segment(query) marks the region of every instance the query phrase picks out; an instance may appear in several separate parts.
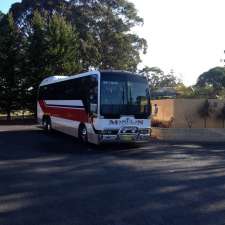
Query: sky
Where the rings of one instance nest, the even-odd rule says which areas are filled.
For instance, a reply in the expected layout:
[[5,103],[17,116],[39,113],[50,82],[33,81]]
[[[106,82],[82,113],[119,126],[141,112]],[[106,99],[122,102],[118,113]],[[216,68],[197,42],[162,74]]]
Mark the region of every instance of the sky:
[[0,0],[0,10],[5,13],[7,13],[12,3],[18,2],[22,2],[19,0],[18,1],[12,0]]
[[[144,25],[141,27],[135,28],[135,32],[146,39],[148,43],[148,53],[142,57],[143,61],[141,66],[158,67],[167,73],[171,70],[184,81],[185,85],[191,85],[195,83],[199,75],[208,70],[216,66],[223,66],[223,62],[221,62],[225,57],[224,51],[225,49],[225,15],[224,11],[225,7],[225,0],[138,0],[129,0],[134,3],[138,11],[138,13],[144,20]],[[0,0],[0,11],[7,12],[10,6],[16,0]]]
[[147,39],[149,47],[148,50],[148,54],[143,57],[143,64],[151,67],[155,66],[159,67],[163,70],[168,72],[173,69],[177,75],[181,77],[186,85],[191,85],[195,83],[199,75],[208,70],[216,66],[223,66],[222,60],[225,58],[224,52],[225,48],[225,15],[224,11],[225,7],[225,0],[139,0],[130,0],[135,3],[135,4],[140,16],[144,18],[144,27],[137,29],[139,35],[140,35]]

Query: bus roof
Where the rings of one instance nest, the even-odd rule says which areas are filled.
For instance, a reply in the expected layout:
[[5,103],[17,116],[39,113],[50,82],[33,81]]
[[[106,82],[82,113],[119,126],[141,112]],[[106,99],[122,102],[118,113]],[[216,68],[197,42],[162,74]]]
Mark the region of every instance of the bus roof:
[[118,70],[94,70],[90,71],[83,73],[70,76],[61,76],[55,75],[57,76],[51,76],[44,79],[40,84],[40,86],[44,86],[46,85],[55,83],[63,81],[70,80],[72,79],[81,77],[86,76],[93,74],[106,73],[114,73],[116,75],[127,74],[139,76],[138,74],[126,71]]
[[55,83],[56,81],[63,80],[69,77],[67,76],[52,76],[45,78],[40,84],[40,86],[46,85],[51,83]]
[[81,77],[93,74],[99,73],[99,71],[94,70],[96,71],[91,71],[79,74],[68,76],[53,76],[45,78],[40,84],[40,86],[44,86],[50,84],[56,83],[62,81],[70,80],[72,79]]
[[116,75],[127,74],[131,75],[135,75],[139,76],[137,73],[128,71],[120,70],[100,70],[101,73],[106,73],[104,74],[110,73],[114,73]]

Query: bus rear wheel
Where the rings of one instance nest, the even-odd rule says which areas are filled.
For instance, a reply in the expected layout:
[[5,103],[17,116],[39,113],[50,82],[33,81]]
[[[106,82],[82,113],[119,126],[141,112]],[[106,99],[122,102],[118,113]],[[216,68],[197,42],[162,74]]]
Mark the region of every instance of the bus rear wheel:
[[81,126],[80,124],[79,133],[79,140],[83,143],[87,143],[88,141],[87,131],[86,126],[82,124]]
[[45,117],[44,116],[43,121],[44,130],[48,132],[52,131],[51,121],[50,117]]

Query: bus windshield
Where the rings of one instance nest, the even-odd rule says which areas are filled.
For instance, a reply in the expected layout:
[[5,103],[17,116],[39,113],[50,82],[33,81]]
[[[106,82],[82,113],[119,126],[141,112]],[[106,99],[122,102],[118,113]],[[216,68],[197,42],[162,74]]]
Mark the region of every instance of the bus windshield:
[[133,115],[139,118],[147,118],[150,114],[150,97],[148,84],[145,78],[140,76],[127,73],[111,72],[102,72],[101,75],[101,116],[113,118],[118,117],[118,118],[122,115]]

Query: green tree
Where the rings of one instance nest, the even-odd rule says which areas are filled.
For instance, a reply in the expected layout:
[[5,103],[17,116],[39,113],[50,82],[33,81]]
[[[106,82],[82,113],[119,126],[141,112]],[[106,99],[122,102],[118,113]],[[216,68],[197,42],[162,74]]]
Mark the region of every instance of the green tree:
[[[134,26],[142,24],[143,20],[137,15],[137,11],[134,6],[134,4],[126,0],[121,0],[117,1],[111,0],[98,0],[94,1],[90,0],[77,1],[75,0],[70,2],[74,5],[74,11],[81,15],[81,20],[76,25],[80,31],[81,37],[84,42],[86,42],[87,31],[91,33],[92,39],[96,43],[98,59],[97,64],[93,66],[105,69],[136,70],[138,64],[141,60],[140,55],[141,50],[144,54],[147,48],[147,44],[145,40],[141,38],[137,35],[131,34],[131,30]],[[75,12],[74,17],[74,22],[78,18]]]
[[72,74],[77,72],[81,70],[81,67],[79,61],[79,54],[78,50],[79,46],[79,39],[78,35],[76,31],[71,24],[67,22],[62,16],[56,14],[51,17],[47,26],[46,39],[46,43],[47,47],[46,52],[48,66],[47,69],[51,72],[55,74]]
[[50,16],[56,13],[62,16],[66,16],[70,14],[69,8],[71,7],[71,6],[68,1],[64,0],[22,0],[21,2],[17,2],[11,5],[10,11],[13,15],[16,23],[22,30],[25,34],[28,34],[32,28],[31,29],[31,25],[35,11],[38,11],[42,16],[46,15],[46,11]]
[[195,94],[195,90],[192,86],[188,86],[190,87],[184,85],[183,83],[179,83],[175,88],[175,89],[177,93],[178,98],[192,98],[196,97]]
[[[107,69],[116,69],[136,71],[137,65],[141,62],[140,53],[145,53],[147,49],[147,44],[145,40],[136,35],[131,32],[133,27],[143,24],[143,20],[137,15],[137,11],[132,3],[127,0],[67,0],[22,0],[21,3],[17,3],[13,4],[10,10],[14,18],[16,27],[20,32],[21,38],[24,42],[23,51],[26,50],[23,59],[24,64],[20,66],[22,76],[19,81],[20,83],[19,102],[25,107],[34,105],[36,98],[36,94],[38,85],[43,78],[52,74],[69,74],[92,68]],[[29,104],[24,103],[29,102]]]
[[146,53],[147,45],[146,40],[136,35],[131,33],[132,28],[137,25],[141,25],[144,21],[138,15],[133,3],[126,0],[121,0],[117,1],[113,0],[72,0],[68,1],[62,0],[32,0],[28,1],[24,0],[20,3],[15,3],[11,8],[11,10],[15,16],[17,23],[23,30],[25,35],[29,33],[32,28],[32,16],[37,9],[41,14],[43,16],[46,10],[50,16],[56,13],[65,17],[67,21],[70,21],[79,34],[80,47],[79,48],[79,57],[82,64],[82,70],[87,70],[91,67],[106,69],[136,70],[137,65],[141,61],[140,56],[140,52]]
[[46,22],[42,16],[37,12],[35,12],[33,17],[31,26],[32,28],[32,32],[30,32],[28,37],[27,54],[27,77],[30,83],[27,85],[33,85],[33,87],[37,88],[38,84],[46,75],[46,66],[47,62],[46,53],[47,46],[46,39]]
[[146,77],[152,90],[154,90],[165,87],[174,88],[178,87],[176,86],[183,83],[175,76],[173,72],[168,73],[170,74],[165,74],[160,68],[156,67],[145,67],[141,70],[139,70],[139,72],[141,75]]
[[35,103],[35,100],[38,86],[42,79],[48,76],[56,74],[57,75],[71,74],[80,71],[80,65],[78,55],[78,42],[78,36],[75,30],[71,24],[67,22],[63,17],[56,14],[52,16],[47,19],[42,16],[37,10],[34,14],[32,22],[32,31],[29,35],[28,41],[27,58],[27,73],[26,77],[27,83],[27,88],[30,89],[29,95],[34,96],[29,98]]
[[161,81],[160,84],[161,87],[167,87],[176,88],[176,86],[182,83],[180,79],[175,75],[173,70],[172,69],[169,73],[163,76]]
[[0,21],[3,19],[4,15],[0,10]]
[[160,85],[162,78],[164,75],[164,73],[160,68],[156,67],[146,67],[148,66],[145,67],[141,70],[139,72],[141,75],[146,77],[149,83],[149,85],[152,91],[153,90],[157,89],[162,85]]
[[203,86],[198,86],[196,85],[192,88],[194,88],[194,93],[195,97],[200,98],[216,98],[219,96],[215,95],[215,90],[212,85],[205,84],[207,85]]
[[22,87],[21,72],[21,66],[23,57],[23,53],[22,38],[19,30],[15,24],[12,14],[8,14],[1,20],[0,25],[0,107],[2,111],[7,113],[7,119],[10,120],[11,118],[11,113],[13,109],[18,109],[18,98]]
[[[27,70],[26,79],[27,83],[26,90],[29,89],[30,90],[27,94],[28,99],[34,103],[35,103],[38,86],[41,81],[46,77],[51,75],[55,75],[70,74],[78,72],[80,69],[79,54],[78,50],[79,46],[78,36],[76,31],[71,24],[67,22],[63,17],[56,14],[49,17],[44,17],[37,11],[35,11],[31,24],[32,28],[28,38],[27,59]],[[31,105],[34,110],[35,104]]]
[[223,128],[225,128],[225,103],[221,110],[218,116],[218,119],[221,119],[223,123]]
[[60,75],[64,74],[68,74],[76,72],[80,70],[79,57],[78,59],[79,54],[78,50],[79,46],[78,34],[71,24],[67,22],[63,17],[56,14],[48,18],[48,20],[42,16],[37,10],[34,14],[32,22],[32,31],[29,35],[28,54],[28,64],[32,74],[36,74],[35,79],[38,83],[47,75],[46,73],[56,74]]
[[225,88],[225,69],[222,67],[216,67],[209,70],[210,71],[205,72],[201,75],[199,77],[197,81],[196,87],[202,88],[207,87],[205,88],[211,87],[213,91],[211,94],[215,97],[219,96],[220,92]]
[[207,124],[207,118],[211,117],[210,116],[210,104],[208,100],[205,100],[205,101],[199,109],[198,114],[199,112],[200,118],[201,116],[204,120],[204,128],[206,128]]

